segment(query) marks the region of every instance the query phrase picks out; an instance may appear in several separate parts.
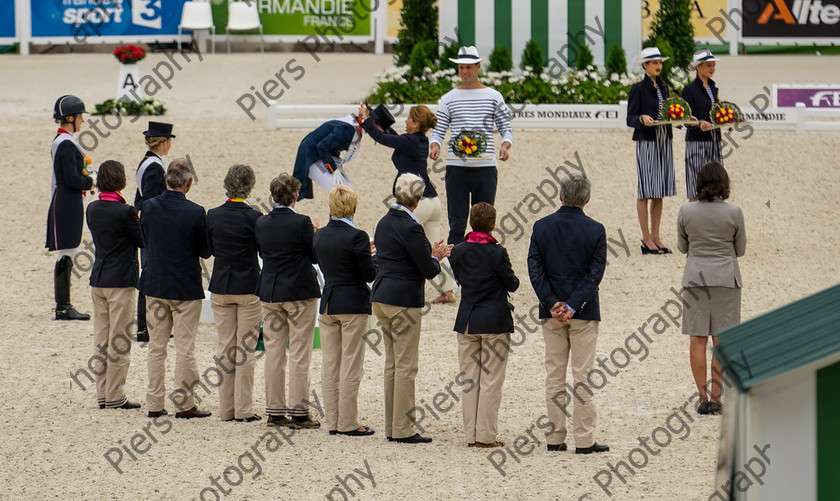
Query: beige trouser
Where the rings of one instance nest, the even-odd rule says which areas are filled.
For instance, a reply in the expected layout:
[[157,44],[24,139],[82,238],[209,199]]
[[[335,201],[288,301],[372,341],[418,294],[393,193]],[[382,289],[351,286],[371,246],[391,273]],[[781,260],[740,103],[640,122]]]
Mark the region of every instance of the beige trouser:
[[458,354],[460,370],[465,374],[464,381],[473,381],[473,386],[464,386],[462,406],[463,418],[467,443],[481,442],[486,443],[496,443],[498,426],[498,413],[501,401],[503,384],[505,379],[507,362],[510,351],[510,334],[457,334],[458,344]]
[[253,416],[252,399],[254,380],[255,350],[259,334],[260,323],[262,316],[259,298],[253,294],[229,295],[212,293],[210,298],[218,334],[217,355],[216,359],[217,367],[222,376],[219,388],[219,411],[221,420],[244,419]]
[[[594,364],[599,321],[572,319],[564,324],[555,319],[543,319],[542,329],[545,341],[546,393],[548,417],[555,427],[555,431],[547,435],[547,444],[557,445],[565,442],[567,432],[566,421],[570,405],[574,401],[573,417],[575,444],[576,449],[593,446],[597,415],[592,396],[592,386],[587,378]],[[566,374],[571,351],[572,374],[575,385],[566,384]]]
[[372,306],[373,311],[382,327],[386,356],[384,374],[385,398],[385,436],[396,439],[409,437],[415,434],[412,427],[410,418],[415,406],[415,380],[418,369],[418,351],[421,326],[421,308],[412,308],[390,305],[374,302]]
[[147,407],[149,412],[156,412],[164,410],[165,388],[165,369],[169,336],[173,333],[176,358],[174,378],[175,388],[168,396],[179,411],[187,411],[195,406],[193,392],[199,381],[199,375],[194,354],[195,342],[202,305],[202,300],[170,300],[146,296],[146,317],[149,334],[148,355],[148,373],[149,383],[147,393]]
[[116,408],[126,402],[124,387],[130,362],[131,336],[134,325],[134,295],[135,291],[134,287],[118,288],[106,288],[90,287],[93,305],[94,347],[95,351],[93,371],[96,376],[96,390],[98,404]]
[[[262,303],[265,352],[265,369],[266,413],[270,416],[286,415],[292,417],[303,417],[309,414],[309,370],[314,338],[314,330],[317,311],[317,298],[286,302]],[[289,347],[289,400],[285,398],[286,345],[288,341]]]
[[342,314],[336,315],[322,314],[319,319],[322,353],[322,396],[325,415],[324,419],[327,429],[343,432],[357,430],[360,426],[358,419],[358,389],[364,373],[365,344],[362,337],[367,329],[368,314]]
[[[413,214],[420,220],[423,227],[426,238],[432,244],[442,239],[442,208],[439,196],[438,197],[422,198],[419,203]],[[429,280],[439,294],[454,290],[455,286],[454,276],[450,266],[448,257],[440,261],[441,271],[439,275]]]

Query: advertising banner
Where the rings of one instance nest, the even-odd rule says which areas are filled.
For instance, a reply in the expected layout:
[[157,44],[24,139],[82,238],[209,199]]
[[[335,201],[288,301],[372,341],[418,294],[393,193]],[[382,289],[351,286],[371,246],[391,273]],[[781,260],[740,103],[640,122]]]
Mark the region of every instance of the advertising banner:
[[840,0],[743,0],[743,37],[780,38],[788,38],[811,39],[818,43],[822,39],[840,39]]
[[[377,6],[377,0],[248,0],[257,5],[264,35],[298,36],[321,35],[336,39],[336,42],[341,42],[341,37],[363,36],[372,37],[372,24],[371,19]],[[212,0],[213,17],[217,34],[225,34],[228,17],[228,0]]]
[[[713,32],[708,25],[709,21],[714,18],[720,16],[721,10],[727,13],[727,0],[695,0],[691,1],[692,11],[691,19],[694,30],[694,35],[695,39],[718,39],[718,37],[726,38],[726,28],[721,32]],[[654,15],[659,10],[660,0],[642,0],[642,35],[644,40],[650,36],[650,27],[652,23]]]
[[15,2],[12,0],[5,1],[0,4],[0,39],[9,38],[16,38],[15,13]]
[[31,0],[32,37],[74,37],[78,40],[101,36],[113,36],[124,37],[156,35],[176,35],[183,5],[186,0]]
[[795,107],[798,102],[803,102],[807,108],[840,109],[840,85],[775,85],[775,91],[776,107]]

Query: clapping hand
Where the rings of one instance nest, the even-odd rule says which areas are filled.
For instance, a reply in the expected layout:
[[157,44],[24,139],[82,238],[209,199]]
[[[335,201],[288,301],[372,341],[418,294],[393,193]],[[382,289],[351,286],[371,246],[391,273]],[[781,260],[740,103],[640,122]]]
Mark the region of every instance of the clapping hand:
[[443,243],[445,241],[442,239],[439,241],[434,243],[432,247],[432,255],[440,260],[445,258],[449,256],[454,245],[451,244],[447,245]]

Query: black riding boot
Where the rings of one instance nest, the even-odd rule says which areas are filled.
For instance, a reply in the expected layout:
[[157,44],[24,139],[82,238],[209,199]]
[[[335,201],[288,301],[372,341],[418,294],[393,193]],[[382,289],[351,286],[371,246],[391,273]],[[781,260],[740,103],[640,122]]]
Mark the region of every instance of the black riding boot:
[[72,264],[72,259],[68,256],[63,256],[55,263],[54,278],[54,289],[56,306],[55,311],[55,316],[56,320],[90,320],[90,315],[78,312],[70,303],[70,287]]

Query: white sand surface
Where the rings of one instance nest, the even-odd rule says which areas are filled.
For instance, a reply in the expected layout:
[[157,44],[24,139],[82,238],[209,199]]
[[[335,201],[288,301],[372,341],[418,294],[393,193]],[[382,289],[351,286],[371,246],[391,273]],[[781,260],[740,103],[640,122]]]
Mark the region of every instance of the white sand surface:
[[[370,438],[329,437],[326,430],[298,432],[273,452],[267,450],[265,422],[247,424],[221,423],[217,418],[183,421],[170,417],[155,424],[145,416],[146,348],[135,344],[126,389],[128,397],[144,404],[139,411],[99,410],[90,383],[83,392],[70,375],[86,366],[92,354],[92,322],[53,322],[52,270],[55,257],[43,249],[50,177],[49,145],[56,127],[50,117],[55,99],[66,92],[81,96],[89,106],[113,96],[119,66],[109,54],[0,57],[0,152],[11,181],[0,201],[0,409],[0,491],[5,499],[201,499],[216,499],[210,487],[224,499],[323,499],[353,469],[372,472],[375,484],[357,474],[346,499],[581,499],[607,499],[594,477],[620,462],[658,427],[671,425],[672,439],[642,466],[612,474],[612,499],[705,500],[712,493],[720,417],[683,416],[684,426],[673,416],[695,390],[688,365],[688,340],[671,320],[646,343],[647,354],[630,355],[628,364],[611,376],[596,396],[599,415],[597,440],[613,447],[610,453],[588,456],[546,452],[541,430],[533,426],[545,412],[542,335],[527,314],[537,302],[527,278],[526,257],[531,224],[554,208],[535,188],[551,193],[551,172],[578,157],[595,188],[586,213],[605,224],[613,253],[600,289],[603,318],[597,356],[606,358],[674,297],[670,289],[679,287],[684,257],[641,256],[635,207],[636,179],[631,132],[516,131],[510,160],[499,167],[498,220],[522,287],[512,297],[525,335],[510,358],[500,414],[500,438],[510,447],[492,457],[499,463],[505,457],[503,478],[488,458],[492,451],[465,448],[459,402],[442,396],[458,371],[453,326],[456,306],[435,306],[423,319],[417,405],[438,403],[437,419],[427,410],[422,426],[435,439],[431,445],[408,446],[387,443],[383,433],[382,356],[368,348],[359,404],[362,421],[378,431]],[[324,54],[318,63],[307,53],[212,55],[185,64],[156,96],[168,101],[169,113],[160,120],[174,122],[177,136],[168,160],[189,154],[200,179],[188,197],[209,209],[224,202],[223,175],[233,162],[253,165],[259,179],[251,201],[266,202],[270,178],[292,168],[296,149],[306,130],[266,130],[264,106],[255,107],[253,122],[235,103],[252,85],[259,89],[293,58],[305,69],[279,101],[290,103],[353,103],[367,95],[375,74],[392,64],[390,56]],[[743,140],[725,163],[732,179],[732,202],[743,207],[748,237],[747,255],[740,260],[744,280],[743,315],[745,320],[839,282],[840,200],[836,133],[756,133]],[[754,56],[722,59],[716,77],[722,95],[744,105],[766,84],[840,82],[840,64],[831,57]],[[383,213],[393,177],[389,150],[366,139],[360,157],[347,167],[360,196],[357,224],[370,233]],[[131,123],[128,117],[90,153],[95,163],[116,158],[132,173],[145,150],[142,140],[147,118]],[[679,196],[665,200],[662,231],[665,244],[676,246],[675,219],[685,194],[682,132],[674,141]],[[202,324],[195,346],[200,373],[213,365],[216,337],[214,325]],[[92,312],[86,272],[73,281],[73,302],[81,311]],[[327,195],[319,190],[314,200],[301,203],[298,210],[326,222]],[[145,452],[132,459],[124,449],[119,474],[104,456],[132,443]],[[263,363],[256,363],[255,407],[261,415],[265,404]],[[310,387],[320,395],[320,352],[314,353]],[[218,410],[217,393],[201,395],[201,409]],[[155,53],[139,65],[149,74],[164,57]],[[250,450],[260,466],[260,475],[242,455]],[[125,198],[133,199],[135,183],[130,175]],[[430,175],[443,194],[442,171]],[[230,467],[226,478],[218,489],[211,483]],[[770,447],[770,456],[791,452]],[[167,384],[172,386],[172,349]]]

